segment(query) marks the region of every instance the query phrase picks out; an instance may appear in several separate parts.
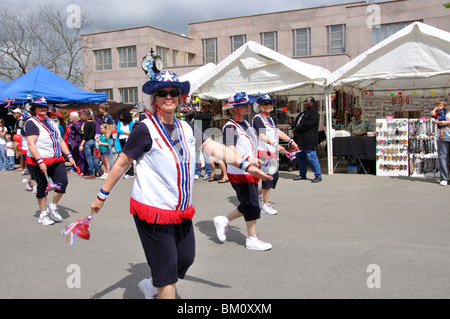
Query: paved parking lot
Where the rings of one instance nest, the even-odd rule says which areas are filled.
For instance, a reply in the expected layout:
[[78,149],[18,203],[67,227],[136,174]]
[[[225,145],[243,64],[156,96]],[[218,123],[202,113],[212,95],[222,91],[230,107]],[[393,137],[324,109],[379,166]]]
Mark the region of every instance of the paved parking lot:
[[[323,177],[322,183],[313,184],[308,181],[293,181],[296,172],[281,172],[277,189],[272,191],[270,199],[279,214],[274,216],[263,215],[257,225],[258,234],[273,245],[273,249],[266,252],[249,251],[245,249],[246,228],[243,220],[232,221],[225,244],[217,240],[212,218],[230,212],[236,205],[237,201],[231,185],[199,180],[195,182],[194,204],[197,212],[194,218],[197,247],[197,256],[185,279],[178,282],[177,297],[188,300],[197,298],[218,299],[369,298],[448,298],[450,283],[450,215],[447,202],[450,187],[440,187],[436,179],[391,178],[366,175],[337,174]],[[0,286],[0,298],[84,298],[143,298],[136,284],[150,274],[133,221],[128,211],[129,197],[134,179],[122,180],[114,190],[100,213],[94,217],[90,228],[91,238],[88,242],[78,238],[74,246],[69,246],[60,232],[68,224],[88,214],[91,202],[95,197],[103,181],[82,179],[70,172],[68,192],[60,202],[63,221],[50,227],[37,224],[39,211],[34,195],[24,189],[20,173],[2,172],[0,176],[2,186],[0,216],[1,233]]]

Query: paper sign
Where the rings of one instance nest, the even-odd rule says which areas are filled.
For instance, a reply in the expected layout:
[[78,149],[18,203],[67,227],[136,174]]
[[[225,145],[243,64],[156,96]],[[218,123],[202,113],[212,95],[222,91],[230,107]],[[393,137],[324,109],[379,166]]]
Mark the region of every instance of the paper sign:
[[387,118],[387,121],[392,121],[393,117],[391,116],[387,116],[386,120]]

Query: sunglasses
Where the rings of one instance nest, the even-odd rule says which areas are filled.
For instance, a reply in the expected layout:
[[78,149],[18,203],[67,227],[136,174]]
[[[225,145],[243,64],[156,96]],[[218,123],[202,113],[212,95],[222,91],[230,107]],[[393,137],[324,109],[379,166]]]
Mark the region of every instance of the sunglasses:
[[273,102],[262,102],[261,105],[267,106],[268,105],[273,105]]
[[156,96],[159,97],[167,97],[167,95],[169,95],[174,98],[174,97],[178,97],[180,94],[180,92],[179,91],[174,89],[175,90],[168,91],[164,90],[160,90],[156,91]]
[[36,108],[48,108],[48,106],[42,105],[36,105]]

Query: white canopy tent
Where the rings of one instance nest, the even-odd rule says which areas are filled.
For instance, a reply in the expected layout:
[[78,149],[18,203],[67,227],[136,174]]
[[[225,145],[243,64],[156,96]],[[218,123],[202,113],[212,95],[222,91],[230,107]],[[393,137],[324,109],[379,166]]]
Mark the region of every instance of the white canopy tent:
[[264,93],[271,93],[303,87],[312,87],[320,93],[324,93],[324,88],[327,79],[331,73],[326,69],[289,58],[281,54],[255,42],[249,41],[218,64],[213,69],[207,65],[199,69],[193,71],[180,77],[180,81],[185,81],[187,80],[191,82],[191,89],[190,94],[195,95],[203,99],[226,99],[237,92],[243,91],[253,95],[259,92]]
[[[414,22],[361,54],[331,74],[327,89],[330,93],[333,88],[348,87],[375,92],[383,92],[391,90],[414,90],[446,88],[450,88],[450,33],[419,22]],[[332,175],[333,157],[332,139],[328,137],[328,160],[329,174]],[[327,112],[331,112],[331,99],[328,93],[327,100]],[[327,126],[327,130],[331,130],[331,121]]]
[[337,70],[333,72],[329,80],[328,85],[333,87],[348,86],[374,91],[441,88],[450,86],[450,33],[434,27],[418,22],[414,22],[361,54]]

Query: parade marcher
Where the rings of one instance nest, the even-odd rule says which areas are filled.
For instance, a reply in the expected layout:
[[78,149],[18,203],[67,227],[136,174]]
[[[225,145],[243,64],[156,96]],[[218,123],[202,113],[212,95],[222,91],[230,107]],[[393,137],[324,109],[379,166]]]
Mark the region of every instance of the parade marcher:
[[250,115],[250,105],[256,102],[256,98],[241,91],[228,99],[228,104],[223,107],[224,110],[229,110],[231,117],[223,128],[223,135],[224,145],[234,151],[236,151],[243,155],[243,159],[242,164],[238,167],[227,165],[227,175],[240,203],[238,207],[225,216],[215,216],[214,222],[218,239],[223,242],[226,240],[226,233],[228,229],[229,222],[243,216],[246,223],[247,231],[246,248],[253,250],[268,250],[272,248],[271,244],[264,241],[256,235],[256,223],[260,216],[261,211],[259,203],[258,188],[259,179],[246,172],[253,165],[259,167],[263,162],[257,158],[257,137],[252,127],[243,117]]
[[[270,159],[278,160],[278,156],[279,152],[286,153],[285,148],[279,144],[279,139],[286,141],[295,149],[298,148],[296,143],[290,137],[280,130],[277,127],[270,114],[273,110],[273,106],[274,100],[267,94],[263,95],[259,95],[253,109],[257,114],[253,117],[252,125],[257,133],[258,139],[258,156],[262,161]],[[262,212],[270,215],[278,214],[269,202],[269,194],[271,189],[275,189],[279,177],[278,170],[273,175],[272,173],[273,180],[267,181],[262,181],[262,185],[259,190],[261,209]]]
[[[192,219],[196,210],[192,207],[192,192],[195,170],[195,148],[199,147],[232,165],[239,166],[242,161],[239,154],[232,152],[220,144],[204,136],[202,132],[189,123],[179,120],[174,117],[178,105],[182,103],[182,94],[188,94],[190,87],[190,82],[179,82],[177,75],[170,71],[164,71],[156,75],[155,79],[144,83],[143,92],[149,95],[151,104],[156,106],[149,117],[138,123],[131,132],[120,156],[117,160],[91,207],[92,212],[98,212],[102,207],[107,197],[135,159],[136,161],[136,177],[130,198],[130,212],[134,217],[136,225],[148,263],[151,269],[152,278],[140,281],[138,286],[147,298],[175,298],[176,284],[179,278],[183,278],[194,260],[195,254],[195,242]],[[246,161],[242,164],[257,178],[271,178]]]
[[[63,155],[67,156],[71,164],[77,167],[54,121],[47,117],[47,111],[49,106],[44,98],[30,103],[31,107],[30,112],[32,116],[25,124],[25,132],[27,137],[28,149],[26,163],[31,170],[33,170],[32,176],[36,177],[37,191],[36,197],[41,211],[38,221],[40,224],[47,225],[62,221],[62,218],[58,212],[57,205],[66,191],[68,183],[68,179],[65,167],[65,159]],[[48,192],[47,187],[50,179],[59,186],[54,192],[51,203],[47,206],[47,198]]]

